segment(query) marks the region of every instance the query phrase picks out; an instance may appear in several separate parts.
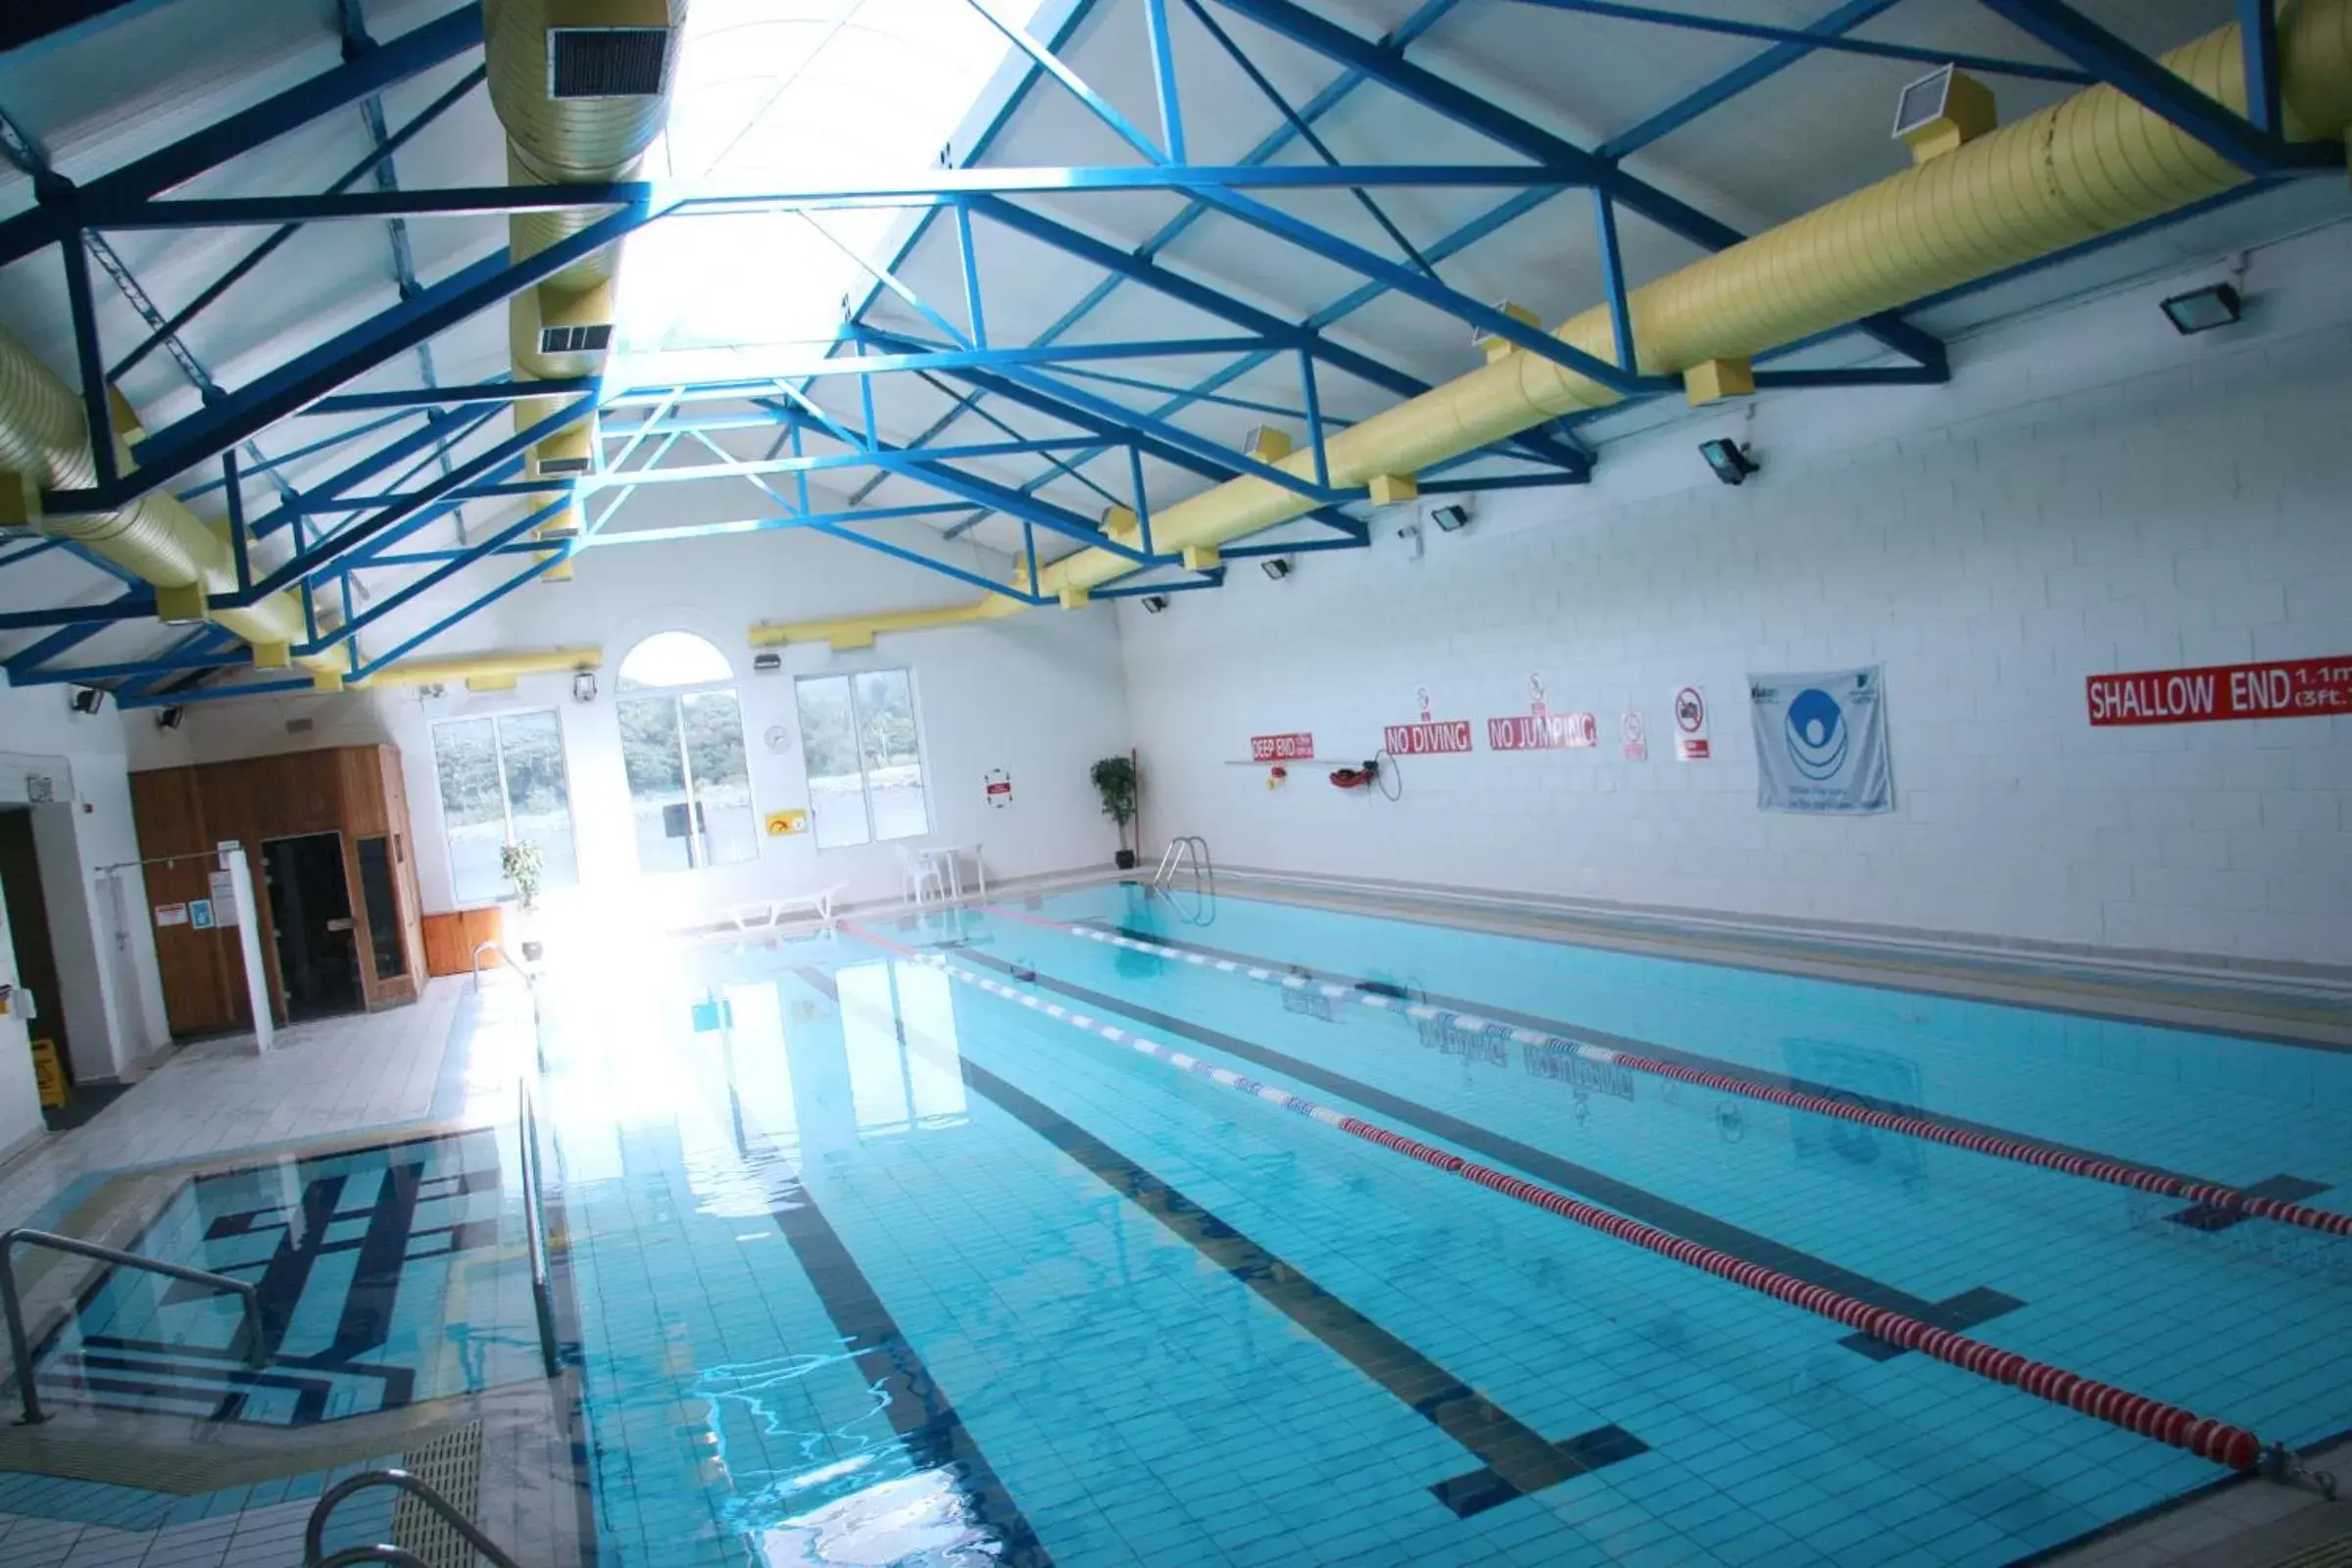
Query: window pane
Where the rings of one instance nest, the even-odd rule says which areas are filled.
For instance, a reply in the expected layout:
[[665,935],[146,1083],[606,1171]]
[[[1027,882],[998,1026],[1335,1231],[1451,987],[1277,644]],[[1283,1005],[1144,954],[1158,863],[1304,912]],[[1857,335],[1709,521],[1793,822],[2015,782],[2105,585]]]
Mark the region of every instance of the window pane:
[[510,892],[499,861],[507,828],[491,719],[445,722],[434,726],[433,732],[438,787],[450,856],[453,897],[460,906],[494,904]]
[[685,781],[678,750],[677,699],[665,697],[621,698],[616,706],[625,774],[630,792],[639,863],[646,872],[684,869],[693,863],[688,850]]
[[559,718],[553,710],[503,716],[497,720],[505,772],[512,834],[515,841],[535,844],[541,852],[546,888],[567,887],[577,881],[576,856]]
[[815,837],[820,850],[867,843],[868,834],[858,744],[850,704],[850,682],[845,676],[800,679],[796,689]]
[[860,749],[871,801],[875,838],[885,840],[921,836],[929,830],[909,676],[904,669],[862,672],[854,677]]
[[618,672],[618,687],[622,691],[701,684],[731,679],[733,673],[723,654],[709,641],[691,633],[674,631],[655,634],[638,643],[622,661]]
[[703,864],[723,864],[756,859],[759,851],[739,702],[732,691],[690,693],[679,700],[702,839]]

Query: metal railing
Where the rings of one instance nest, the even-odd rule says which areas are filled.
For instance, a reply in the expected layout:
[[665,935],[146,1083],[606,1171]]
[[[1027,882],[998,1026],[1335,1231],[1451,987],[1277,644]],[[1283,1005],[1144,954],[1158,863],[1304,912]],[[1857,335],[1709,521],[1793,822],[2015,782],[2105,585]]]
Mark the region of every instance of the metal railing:
[[547,1248],[535,1107],[527,1079],[518,1081],[520,1159],[529,1266],[545,1375],[552,1379],[558,1375],[559,1361],[553,1298],[547,1262]]
[[4,1310],[10,1349],[20,1388],[24,1424],[38,1424],[47,1418],[39,1403],[28,1338],[24,1328],[20,1295],[14,1271],[14,1253],[18,1246],[30,1246],[73,1254],[238,1295],[242,1304],[242,1353],[248,1365],[257,1369],[268,1364],[268,1348],[256,1288],[252,1283],[61,1235],[28,1228],[17,1228],[0,1235],[0,1312]]
[[507,966],[514,969],[535,988],[537,978],[535,972],[518,961],[495,938],[479,943],[473,951],[471,987],[474,994],[479,994],[482,969],[480,960],[483,953],[495,951]]
[[304,1568],[339,1568],[363,1562],[389,1562],[408,1568],[428,1568],[423,1559],[406,1549],[386,1544],[348,1547],[328,1556],[322,1555],[324,1531],[330,1515],[341,1502],[360,1492],[384,1486],[405,1492],[418,1498],[479,1554],[498,1568],[521,1568],[514,1558],[485,1535],[433,1488],[410,1472],[396,1469],[368,1471],[343,1481],[323,1494],[310,1516],[305,1533]]
[[1164,890],[1171,882],[1178,871],[1190,864],[1197,882],[1205,882],[1213,876],[1208,847],[1204,839],[1198,835],[1185,835],[1170,839],[1150,885],[1155,890]]

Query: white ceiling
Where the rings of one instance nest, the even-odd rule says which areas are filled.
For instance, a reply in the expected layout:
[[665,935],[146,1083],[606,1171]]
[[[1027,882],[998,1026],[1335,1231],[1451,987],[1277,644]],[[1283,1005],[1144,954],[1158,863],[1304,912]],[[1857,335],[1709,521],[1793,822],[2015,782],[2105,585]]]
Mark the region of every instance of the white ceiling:
[[[177,0],[68,46],[0,60],[0,105],[73,177],[98,174],[335,65],[340,57],[334,0]],[[1923,66],[1822,52],[1630,158],[1628,171],[1745,230],[1767,227],[1903,167],[1886,129],[1895,94]],[[1502,0],[1462,0],[1410,50],[1414,62],[1585,146],[1624,131],[1759,49],[1753,42],[1555,12]],[[308,227],[182,334],[213,373],[231,388],[396,301],[387,226],[371,220]],[[1928,311],[1920,324],[1949,335],[2124,276],[2221,253],[2342,210],[2341,181],[2316,181]],[[1588,198],[1569,191],[1439,264],[1446,282],[1476,299],[1515,299],[1556,321],[1602,296]],[[1160,256],[1166,267],[1286,319],[1303,319],[1359,284],[1357,276],[1224,216],[1206,216]],[[1236,162],[1283,121],[1181,2],[1168,6],[1193,158]],[[1043,333],[1105,275],[1098,269],[980,219],[976,249],[994,343]],[[1349,162],[1517,162],[1487,141],[1386,89],[1364,84],[1315,127]],[[722,109],[746,122],[742,176],[807,177],[811,104],[854,97],[847,65],[765,122],[757,83],[715,68],[696,107],[705,150]],[[984,161],[997,166],[1135,165],[1138,156],[1070,94],[1041,79],[998,129]],[[320,190],[370,150],[359,113],[331,115],[190,187],[211,193]],[[1461,323],[1394,294],[1331,326],[1332,338],[1435,383],[1478,363]],[[1098,0],[1062,51],[1070,65],[1136,125],[1158,128],[1140,6]],[[478,90],[398,155],[405,187],[503,181],[504,137]],[[116,249],[167,311],[183,303],[264,234],[237,230],[118,235]],[[2050,63],[2054,58],[1971,0],[1908,0],[1859,36]],[[74,377],[60,268],[51,251],[0,270],[0,322],[71,383]],[[1127,283],[1065,335],[1073,341],[1237,334],[1232,324]],[[1021,205],[1123,250],[1137,247],[1185,206],[1174,194],[1024,198]],[[2147,51],[2165,50],[2230,19],[2232,0],[2077,0],[2084,12]],[[740,478],[641,491],[616,529],[760,515],[776,510]],[[97,601],[121,587],[55,551],[0,573],[0,609]],[[1295,106],[1327,86],[1341,69],[1211,4],[1211,13]],[[417,270],[427,284],[504,245],[503,220],[433,217],[409,222]],[[1387,217],[1423,248],[1509,195],[1493,189],[1377,192]],[[952,223],[935,221],[897,266],[898,278],[960,329],[967,325]],[[444,383],[490,378],[506,370],[505,313],[493,310],[434,340],[434,366]],[[954,392],[903,374],[876,385],[876,428],[891,442],[910,442],[951,412]],[[935,443],[1078,434],[1055,418],[994,397],[945,425]],[[1257,195],[1392,258],[1395,244],[1346,191]],[[122,381],[153,425],[192,411],[197,397],[167,355],[156,353]],[[1043,484],[1044,499],[1090,518],[1129,486],[1124,455]],[[1622,216],[1623,254],[1635,283],[1683,266],[1697,249],[1636,216]],[[1687,11],[1791,26],[1810,22],[1822,0],[1678,0]],[[1396,395],[1325,367],[1317,382],[1325,412],[1345,420],[1387,407]],[[752,562],[855,551],[841,542],[779,531],[717,546]],[[410,630],[512,570],[512,563],[479,565],[386,623]],[[1286,356],[1235,379],[1221,395],[1296,407],[1298,368]],[[1371,37],[1411,14],[1407,0],[1321,0],[1312,9]],[[386,93],[385,117],[396,128],[471,68],[461,60]],[[369,27],[384,40],[445,13],[449,0],[369,0]],[[1178,416],[1182,427],[1228,446],[1263,414],[1205,402]],[[138,318],[101,278],[101,327],[112,361],[146,335]],[[1207,374],[1217,361],[1092,366],[1095,369],[1181,386]],[[1010,61],[955,139],[959,163],[1026,63]],[[1994,81],[2005,118],[2038,108],[2068,88],[2007,77]],[[298,417],[260,438],[276,455],[357,422]],[[996,555],[957,555],[994,569],[1021,546],[1018,525],[998,516],[971,535]],[[887,293],[865,315],[874,325],[937,338],[935,325]],[[1198,475],[1147,461],[1148,493],[1161,505],[1205,485]],[[84,645],[99,659],[158,646],[159,628],[129,625]],[[854,381],[820,380],[812,396],[847,426],[862,418]],[[792,248],[739,270],[763,291],[793,291]],[[295,485],[342,466],[395,430],[288,468]],[[1164,396],[1062,371],[1072,383],[1114,403],[1148,409]],[[877,507],[940,499],[917,480],[888,476],[867,497]],[[1041,472],[1035,457],[964,465],[1007,485]],[[470,537],[521,514],[514,504],[475,502],[464,518]],[[352,388],[416,385],[416,355],[355,380]],[[738,458],[765,455],[775,432],[741,429],[713,437]],[[29,181],[0,172],[0,216],[32,205]],[[852,129],[838,164],[866,174],[877,161]],[[862,475],[828,472],[814,489],[841,505]],[[709,450],[680,441],[668,466],[710,463]],[[1071,0],[1048,0],[1034,30],[1056,25]],[[705,0],[756,18],[760,0]],[[410,548],[454,545],[454,523]],[[866,69],[890,70],[890,51],[865,48]],[[512,431],[502,414],[469,451]],[[1047,558],[1072,547],[1040,535]],[[1869,353],[1859,338],[1830,359]],[[1295,144],[1280,161],[1313,161]]]

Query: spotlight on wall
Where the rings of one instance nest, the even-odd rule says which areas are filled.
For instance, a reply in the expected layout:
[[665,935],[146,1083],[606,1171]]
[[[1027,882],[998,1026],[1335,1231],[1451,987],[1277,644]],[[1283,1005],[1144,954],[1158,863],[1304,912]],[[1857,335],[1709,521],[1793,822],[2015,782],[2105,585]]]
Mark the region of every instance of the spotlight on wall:
[[70,711],[83,715],[93,715],[100,711],[103,706],[105,694],[102,689],[90,687],[74,687],[69,695]]
[[1144,596],[1139,600],[1146,612],[1155,614],[1160,613],[1168,608],[1169,601],[1166,595],[1152,594]]
[[1278,581],[1288,577],[1294,569],[1292,562],[1288,558],[1276,557],[1267,559],[1261,562],[1261,568],[1270,579]]
[[778,674],[782,668],[782,659],[780,654],[772,651],[764,651],[755,655],[753,662],[754,671],[758,674]]
[[1727,437],[1701,443],[1699,450],[1718,478],[1725,484],[1735,486],[1742,484],[1747,476],[1760,471],[1760,466],[1748,448]]
[[2237,322],[2242,315],[2243,301],[2238,289],[2229,283],[2219,283],[2164,299],[2161,308],[2180,335],[2191,335]]
[[183,717],[183,709],[178,706],[171,706],[161,709],[157,714],[156,723],[159,730],[174,730],[180,727]]
[[445,686],[440,683],[424,683],[417,688],[419,701],[429,701],[439,699],[445,695]]
[[1470,512],[1466,506],[1459,504],[1447,504],[1433,508],[1428,515],[1442,532],[1450,533],[1466,527],[1470,519]]
[[576,701],[584,704],[593,703],[597,694],[597,682],[593,671],[581,670],[576,672],[572,685],[572,693]]

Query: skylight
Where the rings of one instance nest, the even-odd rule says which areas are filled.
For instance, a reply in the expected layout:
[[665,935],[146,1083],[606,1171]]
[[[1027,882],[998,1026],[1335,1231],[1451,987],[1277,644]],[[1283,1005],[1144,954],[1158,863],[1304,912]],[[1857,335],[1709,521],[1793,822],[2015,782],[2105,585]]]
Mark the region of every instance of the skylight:
[[[695,187],[755,191],[918,173],[931,168],[1012,45],[965,0],[697,0],[687,24],[667,127],[649,172]],[[886,239],[908,216],[901,209],[678,219],[656,224],[630,239],[621,291],[617,381],[628,385],[743,376],[815,352],[836,336],[844,294],[861,300],[872,279],[855,258],[883,263]],[[1027,24],[1041,0],[994,0],[997,13],[1015,25]]]

